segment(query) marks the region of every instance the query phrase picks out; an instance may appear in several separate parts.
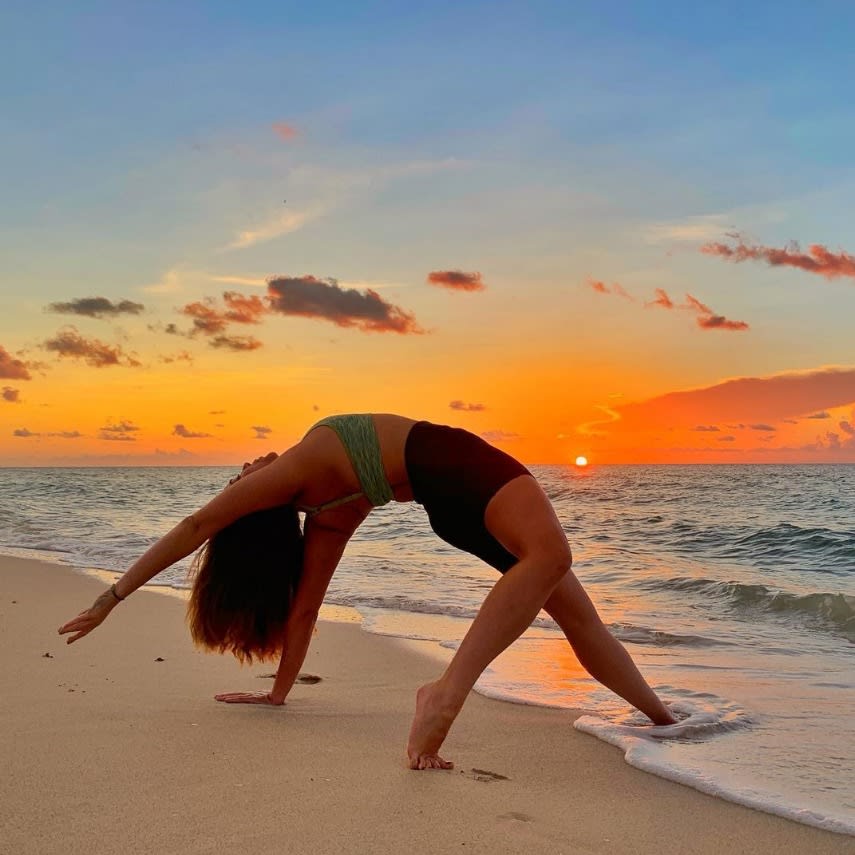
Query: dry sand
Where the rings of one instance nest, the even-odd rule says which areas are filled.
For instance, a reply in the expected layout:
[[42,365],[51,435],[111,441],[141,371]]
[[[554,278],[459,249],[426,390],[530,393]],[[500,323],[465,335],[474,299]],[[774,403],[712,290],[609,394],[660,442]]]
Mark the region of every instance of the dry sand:
[[266,689],[269,664],[242,668],[233,659],[197,652],[189,640],[180,599],[149,591],[136,592],[89,636],[69,647],[55,628],[89,604],[104,587],[101,581],[57,565],[0,556],[0,729],[0,850],[4,853],[286,853],[611,853],[753,853],[853,853],[855,841],[721,801],[628,767],[619,751],[571,729],[572,714],[493,701],[473,694],[446,742],[446,754],[458,764],[453,772],[409,772],[403,752],[416,687],[437,675],[438,662],[395,640],[369,635],[353,625],[322,622],[303,669],[322,681],[295,686],[284,708],[222,704],[211,699],[216,692]]

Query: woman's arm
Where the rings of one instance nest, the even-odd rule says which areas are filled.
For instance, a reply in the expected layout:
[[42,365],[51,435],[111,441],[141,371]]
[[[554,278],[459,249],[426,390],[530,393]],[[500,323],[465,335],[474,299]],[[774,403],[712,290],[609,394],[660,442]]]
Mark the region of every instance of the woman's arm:
[[119,602],[165,569],[193,552],[218,531],[246,514],[287,503],[292,499],[300,485],[299,456],[294,448],[262,467],[242,476],[199,510],[184,519],[145,552],[112,587],[97,598],[94,604],[60,627],[59,634],[75,633],[66,642],[71,643],[84,636],[101,623]]
[[331,578],[343,554],[351,535],[306,521],[305,530],[304,558],[301,579],[286,625],[283,651],[273,687],[269,693],[227,693],[216,695],[216,699],[229,703],[256,703],[278,705],[283,704],[297,677],[307,654],[316,620]]

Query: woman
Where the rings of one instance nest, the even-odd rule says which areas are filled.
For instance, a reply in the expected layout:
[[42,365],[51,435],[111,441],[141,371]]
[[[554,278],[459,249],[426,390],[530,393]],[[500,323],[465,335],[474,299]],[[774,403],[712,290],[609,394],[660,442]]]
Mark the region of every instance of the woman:
[[[208,542],[199,565],[189,608],[192,636],[203,645],[246,658],[282,651],[277,675],[271,692],[217,694],[217,701],[282,705],[301,668],[327,587],[351,536],[374,507],[392,501],[416,501],[425,507],[433,530],[447,542],[481,558],[502,572],[442,677],[419,688],[407,749],[410,769],[452,768],[438,753],[471,688],[488,664],[527,628],[543,607],[561,627],[582,664],[597,679],[659,724],[672,724],[676,719],[648,685],[620,643],[607,630],[571,569],[572,558],[566,537],[547,497],[525,466],[467,431],[388,414],[332,416],[315,424],[298,444],[279,456],[272,454],[246,465],[225,490],[159,540],[93,605],[60,628],[70,643],[89,633],[126,597],[158,573]],[[307,515],[302,534],[296,519],[298,509]]]

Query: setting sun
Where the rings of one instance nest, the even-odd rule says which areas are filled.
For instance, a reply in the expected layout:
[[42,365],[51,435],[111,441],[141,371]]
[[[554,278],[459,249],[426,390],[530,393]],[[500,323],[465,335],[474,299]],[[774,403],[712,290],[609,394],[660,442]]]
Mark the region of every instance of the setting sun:
[[584,456],[578,456],[575,461],[576,466],[580,467],[584,467],[588,465],[588,459]]

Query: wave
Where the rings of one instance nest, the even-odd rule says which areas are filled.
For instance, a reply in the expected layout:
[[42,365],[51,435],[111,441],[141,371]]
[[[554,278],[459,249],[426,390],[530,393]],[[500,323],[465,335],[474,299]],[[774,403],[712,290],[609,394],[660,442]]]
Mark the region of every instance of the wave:
[[760,584],[749,584],[732,581],[720,581],[702,578],[676,577],[665,580],[645,580],[636,584],[648,590],[685,592],[714,598],[724,602],[733,610],[754,614],[758,612],[803,619],[809,626],[827,629],[855,644],[855,596],[839,593],[818,592],[806,594],[798,594],[782,590],[775,590]]
[[639,718],[614,721],[591,715],[580,716],[574,723],[574,728],[622,749],[628,764],[645,771],[726,800],[802,823],[841,834],[855,834],[855,826],[850,815],[806,808],[784,793],[718,776],[715,769],[706,769],[692,761],[691,757],[667,750],[667,746],[676,742],[704,743],[741,730],[749,730],[757,721],[734,704],[718,705],[688,699],[669,704],[679,719],[677,724],[666,726],[645,726]]

